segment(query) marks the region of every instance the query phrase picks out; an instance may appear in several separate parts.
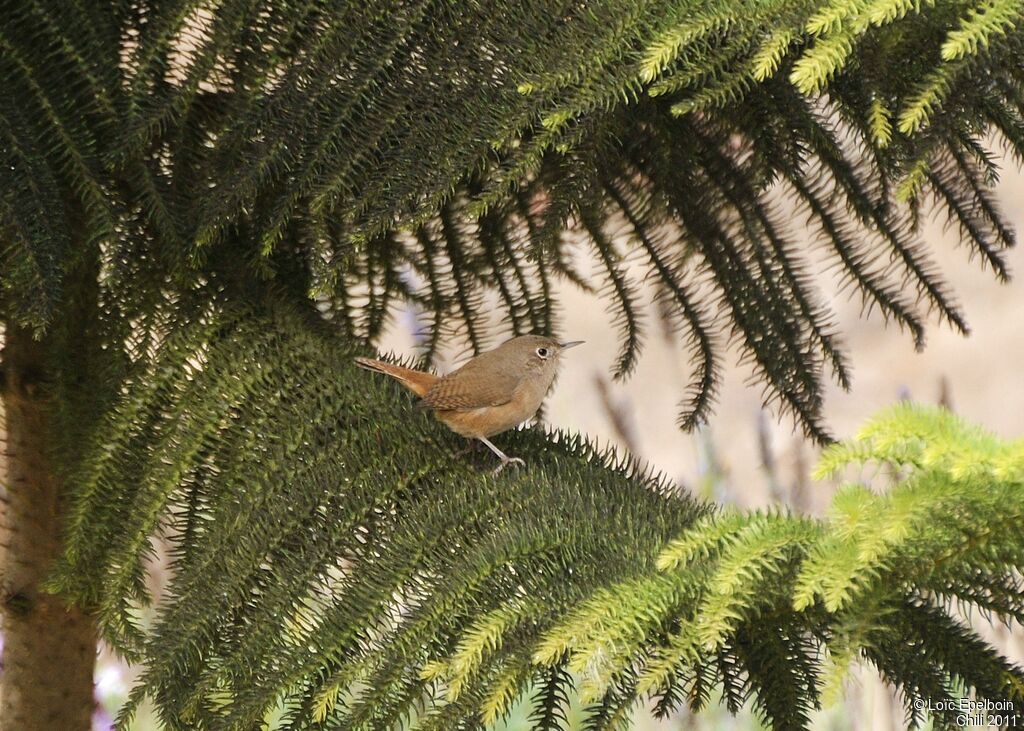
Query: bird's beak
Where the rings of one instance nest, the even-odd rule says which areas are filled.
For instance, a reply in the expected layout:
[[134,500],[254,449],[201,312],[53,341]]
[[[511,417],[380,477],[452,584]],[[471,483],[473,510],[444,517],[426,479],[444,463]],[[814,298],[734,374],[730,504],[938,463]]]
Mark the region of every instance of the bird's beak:
[[576,346],[584,343],[586,341],[571,341],[560,344],[560,349],[565,350]]

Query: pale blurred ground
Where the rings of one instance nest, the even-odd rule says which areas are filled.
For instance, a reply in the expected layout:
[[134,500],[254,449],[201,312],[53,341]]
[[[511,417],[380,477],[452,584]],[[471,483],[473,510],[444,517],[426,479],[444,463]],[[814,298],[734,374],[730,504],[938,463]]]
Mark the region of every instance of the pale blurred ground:
[[[849,436],[867,417],[906,394],[917,400],[936,403],[944,380],[955,411],[1007,437],[1024,435],[1024,283],[1016,280],[1007,285],[998,285],[990,271],[983,271],[977,258],[968,263],[969,249],[959,244],[956,228],[945,231],[942,220],[932,220],[923,234],[941,271],[946,275],[973,331],[966,339],[946,326],[931,322],[925,352],[916,353],[909,334],[884,325],[877,313],[862,319],[859,295],[837,292],[838,287],[823,275],[822,298],[834,308],[852,368],[853,384],[849,393],[834,385],[827,392],[825,415],[836,437]],[[683,349],[670,347],[658,335],[652,309],[649,319],[651,334],[636,372],[628,382],[611,384],[612,396],[632,418],[640,458],[688,485],[697,484],[701,469],[698,440],[674,427],[680,399],[684,398],[690,370]],[[574,290],[565,292],[565,337],[588,340],[586,345],[568,354],[557,389],[549,396],[547,418],[553,426],[584,432],[602,441],[615,439],[608,415],[595,395],[594,376],[607,373],[618,350],[614,332],[589,296]],[[760,464],[757,427],[761,405],[761,384],[748,385],[752,371],[730,364],[708,430],[737,502],[745,506],[765,505],[770,499]],[[812,450],[788,416],[767,418],[772,450],[783,476],[791,479],[795,451],[799,445]],[[1004,209],[1017,231],[1024,232],[1024,176],[1012,175],[997,190]],[[1006,255],[1012,272],[1024,271],[1024,248],[1018,247]]]

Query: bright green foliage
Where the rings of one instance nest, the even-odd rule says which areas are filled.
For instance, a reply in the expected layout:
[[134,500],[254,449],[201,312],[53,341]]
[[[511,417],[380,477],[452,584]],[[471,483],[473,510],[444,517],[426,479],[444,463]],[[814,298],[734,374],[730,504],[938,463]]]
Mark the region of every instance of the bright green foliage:
[[[495,298],[511,332],[556,330],[554,284],[565,278],[604,291],[617,318],[623,348],[614,372],[628,375],[645,338],[640,280],[619,264],[629,249],[638,250],[659,298],[697,363],[691,398],[682,406],[681,425],[690,427],[708,416],[726,343],[733,340],[767,385],[765,399],[792,413],[811,435],[827,437],[820,413],[823,371],[847,383],[845,360],[808,270],[813,254],[776,204],[787,195],[818,233],[821,248],[864,299],[921,340],[927,310],[962,330],[967,326],[916,236],[918,205],[933,196],[998,276],[1005,274],[999,251],[1013,239],[987,192],[996,168],[981,144],[989,130],[1019,156],[1024,150],[1021,0],[922,2],[906,0],[638,0],[607,2],[272,2],[268,0],[78,3],[49,0],[6,0],[0,8],[0,225],[3,317],[43,330],[53,324],[77,257],[102,252],[104,314],[150,332],[149,317],[166,297],[206,300],[216,276],[237,280],[239,268],[298,297],[314,295],[347,338],[374,340],[397,302],[414,303],[429,333],[424,356],[428,361],[443,338],[460,338],[477,350],[490,342],[482,302]],[[597,266],[594,281],[582,283],[560,237],[571,226],[587,233],[583,254]]]

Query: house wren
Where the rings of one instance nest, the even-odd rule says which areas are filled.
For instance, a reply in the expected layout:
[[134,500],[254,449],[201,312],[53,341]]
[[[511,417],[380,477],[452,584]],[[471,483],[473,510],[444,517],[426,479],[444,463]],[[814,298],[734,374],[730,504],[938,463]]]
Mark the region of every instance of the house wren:
[[521,459],[508,456],[490,441],[489,437],[512,428],[532,417],[537,411],[553,383],[560,355],[565,350],[584,342],[576,341],[561,343],[549,337],[526,335],[513,338],[494,349],[476,356],[454,371],[443,377],[367,358],[356,358],[355,362],[361,367],[388,375],[422,398],[422,403],[432,409],[439,420],[459,435],[478,439],[488,446],[501,460],[498,472],[509,463],[524,464]]

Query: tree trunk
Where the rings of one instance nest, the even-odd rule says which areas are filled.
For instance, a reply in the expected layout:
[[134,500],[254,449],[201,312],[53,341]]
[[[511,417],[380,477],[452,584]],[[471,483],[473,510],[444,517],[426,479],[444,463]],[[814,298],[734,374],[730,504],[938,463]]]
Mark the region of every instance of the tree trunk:
[[97,642],[93,620],[79,609],[68,607],[61,598],[39,588],[60,551],[63,512],[61,486],[51,461],[46,369],[43,346],[22,329],[9,327],[5,335],[3,394],[6,428],[3,533],[0,542],[0,577],[3,593],[3,670],[0,679],[0,728],[4,731],[83,731],[90,728],[93,705],[93,676]]

